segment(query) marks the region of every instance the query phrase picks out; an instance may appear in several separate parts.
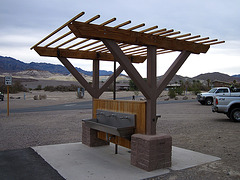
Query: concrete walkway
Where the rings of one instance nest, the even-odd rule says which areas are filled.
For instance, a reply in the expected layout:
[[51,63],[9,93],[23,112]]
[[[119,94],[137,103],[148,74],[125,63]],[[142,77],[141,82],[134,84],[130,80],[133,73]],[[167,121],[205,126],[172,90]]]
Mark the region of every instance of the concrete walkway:
[[69,144],[64,144],[43,146],[33,147],[34,150],[47,162],[63,177],[70,180],[110,180],[114,179],[123,180],[133,180],[144,179],[161,175],[168,173],[172,170],[180,170],[215,161],[220,160],[220,158],[184,149],[176,147],[173,147],[172,160],[172,167],[167,169],[161,169],[150,172],[147,172],[136,167],[131,165],[130,160],[130,150],[119,146],[118,155],[114,154],[114,145],[98,147],[91,148],[86,146],[81,143],[71,143]]

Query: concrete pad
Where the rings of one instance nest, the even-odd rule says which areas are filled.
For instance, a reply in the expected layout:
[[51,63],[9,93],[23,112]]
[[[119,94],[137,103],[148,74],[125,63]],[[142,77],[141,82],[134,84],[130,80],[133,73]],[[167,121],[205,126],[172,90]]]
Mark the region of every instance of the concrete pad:
[[184,169],[189,168],[203,164],[219,160],[221,159],[217,157],[204,154],[189,150],[176,147],[173,146],[172,149],[172,167],[169,169],[176,170],[180,170]]
[[173,147],[172,167],[169,169],[161,169],[150,172],[148,172],[131,165],[130,161],[131,161],[129,149],[121,147],[118,148],[118,155],[114,154],[114,145],[97,147],[91,148],[80,143],[71,143],[69,144],[52,145],[33,147],[36,152],[56,170],[57,170],[60,175],[67,179],[75,180],[82,179],[96,180],[107,179],[117,179],[121,180],[132,179],[142,179],[159,176],[170,172],[170,169],[175,170],[179,170],[195,166],[213,161],[220,160],[220,158],[215,157],[180,148]]

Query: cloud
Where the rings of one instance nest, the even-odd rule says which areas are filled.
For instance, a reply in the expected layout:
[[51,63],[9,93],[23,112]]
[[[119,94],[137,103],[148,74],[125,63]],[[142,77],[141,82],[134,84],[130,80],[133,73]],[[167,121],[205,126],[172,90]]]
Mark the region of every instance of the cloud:
[[[29,48],[77,14],[84,10],[87,13],[79,20],[84,21],[98,14],[102,15],[100,19],[96,20],[96,23],[101,23],[113,17],[117,18],[117,22],[110,24],[113,26],[128,20],[132,20],[132,24],[125,27],[131,27],[144,22],[147,25],[142,29],[157,25],[161,28],[165,28],[179,30],[183,33],[192,33],[192,35],[202,35],[202,37],[218,38],[220,40],[226,40],[225,44],[213,46],[206,55],[202,54],[198,55],[191,55],[178,73],[184,75],[193,76],[200,72],[201,73],[209,71],[222,71],[232,75],[234,73],[239,74],[239,67],[240,29],[240,13],[239,9],[240,5],[240,0],[223,1],[215,0],[204,0],[200,1],[190,0],[185,0],[181,1],[177,0],[168,1],[150,0],[146,2],[145,0],[133,0],[126,2],[114,0],[101,0],[103,1],[90,0],[86,1],[82,0],[43,0],[39,1],[21,0],[2,0],[0,8],[0,24],[1,28],[0,35],[0,55],[11,56],[23,61],[30,62],[28,61],[59,63],[56,58],[44,57],[40,57],[34,50],[30,51]],[[164,55],[158,56],[158,75],[162,75],[177,56],[177,52]],[[91,61],[73,60],[73,64],[77,66],[86,68],[86,70],[91,70]],[[144,77],[146,77],[146,64],[135,65]],[[112,70],[112,66],[104,62],[101,68],[108,70]]]

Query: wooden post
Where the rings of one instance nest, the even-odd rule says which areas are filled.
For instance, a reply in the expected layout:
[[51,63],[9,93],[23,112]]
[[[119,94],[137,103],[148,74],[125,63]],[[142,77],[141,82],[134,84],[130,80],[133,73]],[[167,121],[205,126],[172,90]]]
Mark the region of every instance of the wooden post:
[[[97,100],[100,96],[99,92],[98,94],[99,86],[99,60],[93,60],[93,69],[92,80],[92,84],[93,90],[96,92],[94,93],[98,95],[95,96],[97,97],[92,97],[92,102],[93,102],[94,98],[97,98]],[[92,110],[94,105],[93,103],[92,103]],[[94,116],[92,112],[92,119],[93,117],[94,119],[93,115]]]
[[149,87],[150,94],[150,98],[147,98],[147,108],[146,127],[146,134],[151,135],[155,135],[156,133],[156,92],[156,69],[156,50],[157,50],[155,46],[148,46],[147,49],[147,82]]
[[[93,77],[92,84],[93,82],[92,86],[93,84],[93,89],[96,91],[98,91],[99,87],[99,60],[93,60],[93,75],[92,79]],[[100,94],[97,93],[99,92],[95,92],[99,95],[94,98],[99,98]]]
[[9,85],[7,85],[7,116],[9,116]]
[[116,100],[116,77],[117,79],[116,74],[116,60],[114,57],[114,75],[113,88],[113,100]]

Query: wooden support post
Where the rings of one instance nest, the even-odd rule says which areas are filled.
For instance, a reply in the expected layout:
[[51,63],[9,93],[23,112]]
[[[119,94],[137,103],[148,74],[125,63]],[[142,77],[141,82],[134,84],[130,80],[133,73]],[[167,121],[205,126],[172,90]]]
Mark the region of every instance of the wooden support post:
[[[98,90],[99,88],[99,60],[93,60],[93,74],[92,79],[93,77],[92,81],[93,85],[92,83],[93,86],[93,89]],[[98,97],[96,96],[95,98],[99,98],[100,95],[97,93],[98,95]]]
[[114,74],[113,88],[113,100],[116,100],[116,77],[117,79],[116,72],[116,59],[114,59],[114,71],[113,76]]
[[[93,60],[93,68],[92,81],[92,85],[93,89],[97,92],[94,94],[97,94],[95,98],[98,99],[100,96],[99,92],[98,94],[99,88],[99,60]],[[94,114],[92,112],[92,118],[94,118]],[[94,105],[95,104],[92,104],[92,110]],[[92,97],[92,101],[94,98],[95,97]]]
[[149,90],[150,94],[150,98],[147,98],[147,109],[146,126],[146,134],[151,135],[155,135],[156,133],[156,92],[156,51],[157,50],[155,46],[148,46],[147,49],[147,81],[148,85],[150,88]]
[[9,111],[10,113],[9,106],[9,85],[7,85],[7,116],[9,116]]

